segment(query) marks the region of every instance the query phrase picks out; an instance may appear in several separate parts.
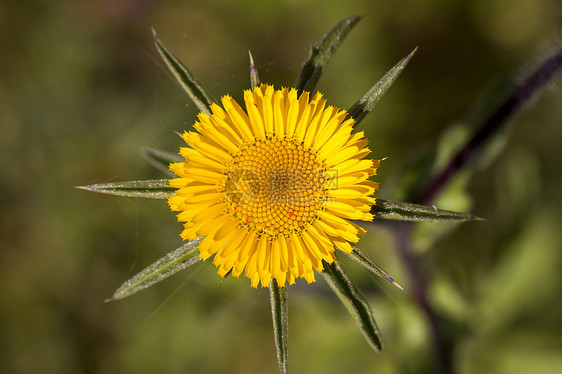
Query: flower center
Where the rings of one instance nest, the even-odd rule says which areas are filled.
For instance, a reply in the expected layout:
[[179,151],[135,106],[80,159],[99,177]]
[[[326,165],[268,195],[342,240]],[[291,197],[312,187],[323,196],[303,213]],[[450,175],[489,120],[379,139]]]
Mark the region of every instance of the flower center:
[[316,217],[316,212],[322,208],[327,190],[325,186],[325,172],[316,159],[316,155],[295,141],[288,139],[267,138],[244,146],[227,169],[224,186],[229,206],[229,213],[238,218],[242,224],[262,235],[274,237],[304,230]]

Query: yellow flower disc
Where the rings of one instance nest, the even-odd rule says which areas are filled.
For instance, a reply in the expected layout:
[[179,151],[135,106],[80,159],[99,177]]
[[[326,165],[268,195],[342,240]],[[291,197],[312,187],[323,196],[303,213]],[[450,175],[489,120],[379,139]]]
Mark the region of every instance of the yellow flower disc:
[[310,100],[307,91],[298,97],[295,89],[274,90],[273,86],[263,85],[253,91],[245,91],[245,111],[229,96],[222,97],[223,108],[216,104],[211,105],[212,116],[200,113],[193,132],[186,132],[182,136],[191,147],[179,149],[186,162],[174,163],[169,168],[179,177],[170,181],[170,185],[178,189],[168,202],[173,211],[179,211],[178,220],[185,223],[182,238],[189,240],[205,236],[199,247],[200,257],[205,260],[214,254],[213,262],[218,268],[218,274],[223,277],[230,273],[237,277],[244,271],[254,288],[260,283],[266,288],[273,277],[282,286],[294,283],[296,278],[302,277],[314,283],[314,270],[322,272],[322,261],[335,262],[334,247],[346,252],[353,251],[349,242],[355,243],[366,231],[348,220],[372,221],[373,217],[369,210],[376,200],[371,196],[379,186],[367,179],[376,173],[379,160],[364,159],[370,152],[362,132],[352,133],[354,119],[346,119],[347,113],[334,107],[326,106],[321,94],[317,94]]

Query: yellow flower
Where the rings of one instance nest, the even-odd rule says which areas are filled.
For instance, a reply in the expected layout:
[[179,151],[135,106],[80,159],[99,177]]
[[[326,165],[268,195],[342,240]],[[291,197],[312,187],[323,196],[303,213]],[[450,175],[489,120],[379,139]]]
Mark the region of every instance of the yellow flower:
[[372,221],[371,207],[376,201],[371,196],[378,187],[377,183],[368,180],[376,171],[380,161],[364,158],[370,153],[363,132],[352,132],[354,119],[346,119],[347,112],[331,106],[326,107],[326,102],[318,92],[310,101],[308,91],[298,97],[296,89],[276,90],[269,84],[244,92],[245,110],[229,96],[222,97],[222,108],[216,104],[211,105],[212,116],[200,112],[193,132],[185,132],[182,137],[190,147],[181,147],[180,154],[186,161],[172,164],[169,168],[179,177],[169,181],[177,190],[168,202],[173,211],[179,211],[178,220],[185,223],[181,237],[186,240],[204,237],[199,247],[199,256],[204,260],[215,254],[213,261],[221,278],[231,274],[237,277],[244,271],[254,288],[260,281],[264,288],[275,278],[281,287],[300,277],[314,283],[314,270],[321,272],[323,260],[329,263],[335,262],[334,247],[346,252],[352,252],[352,245],[366,232],[350,220]]

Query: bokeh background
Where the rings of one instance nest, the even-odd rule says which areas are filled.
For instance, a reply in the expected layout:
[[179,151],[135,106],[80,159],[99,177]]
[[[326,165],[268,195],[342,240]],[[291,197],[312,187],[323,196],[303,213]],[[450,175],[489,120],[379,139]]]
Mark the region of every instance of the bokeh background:
[[[181,244],[179,225],[162,200],[138,200],[93,194],[72,187],[99,182],[164,178],[139,156],[142,145],[175,152],[181,142],[174,132],[191,127],[197,111],[165,70],[152,43],[151,26],[216,98],[228,93],[239,99],[249,84],[247,51],[252,50],[263,82],[291,86],[311,45],[340,19],[351,14],[364,16],[328,66],[318,87],[333,105],[348,107],[401,58],[419,45],[418,54],[364,123],[376,157],[388,157],[376,179],[383,184],[379,197],[395,198],[399,180],[417,158],[432,148],[449,125],[463,118],[493,80],[522,76],[561,43],[562,5],[558,0],[445,0],[190,1],[116,0],[76,1],[2,0],[0,7],[0,281],[0,373],[278,373],[267,290],[250,288],[248,279],[228,279],[222,284],[210,263],[198,265],[128,299],[107,304],[103,302],[127,278]],[[555,82],[512,120],[496,153],[469,177],[463,201],[467,209],[487,220],[456,226],[439,240],[420,247],[423,271],[428,277],[432,304],[454,346],[454,367],[458,373],[562,372],[562,172],[562,89]],[[289,370],[295,373],[434,373],[432,349],[426,321],[409,295],[349,264],[348,269],[371,303],[387,347],[380,355],[372,352],[351,319],[320,277],[311,287],[301,283],[289,289]],[[409,290],[413,285],[398,256],[389,227],[375,225],[360,245]]]

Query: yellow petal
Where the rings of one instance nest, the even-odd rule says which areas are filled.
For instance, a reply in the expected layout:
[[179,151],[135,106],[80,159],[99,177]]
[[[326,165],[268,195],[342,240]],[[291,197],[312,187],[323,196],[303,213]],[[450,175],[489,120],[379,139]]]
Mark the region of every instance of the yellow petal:
[[228,115],[228,116],[240,131],[243,136],[243,140],[251,141],[254,139],[254,135],[251,130],[251,125],[249,119],[247,115],[241,107],[230,96],[226,96],[222,98],[223,106]]
[[261,116],[258,109],[257,105],[254,100],[254,94],[249,90],[244,91],[244,98],[248,115],[252,130],[255,135],[256,139],[265,139],[265,127]]

